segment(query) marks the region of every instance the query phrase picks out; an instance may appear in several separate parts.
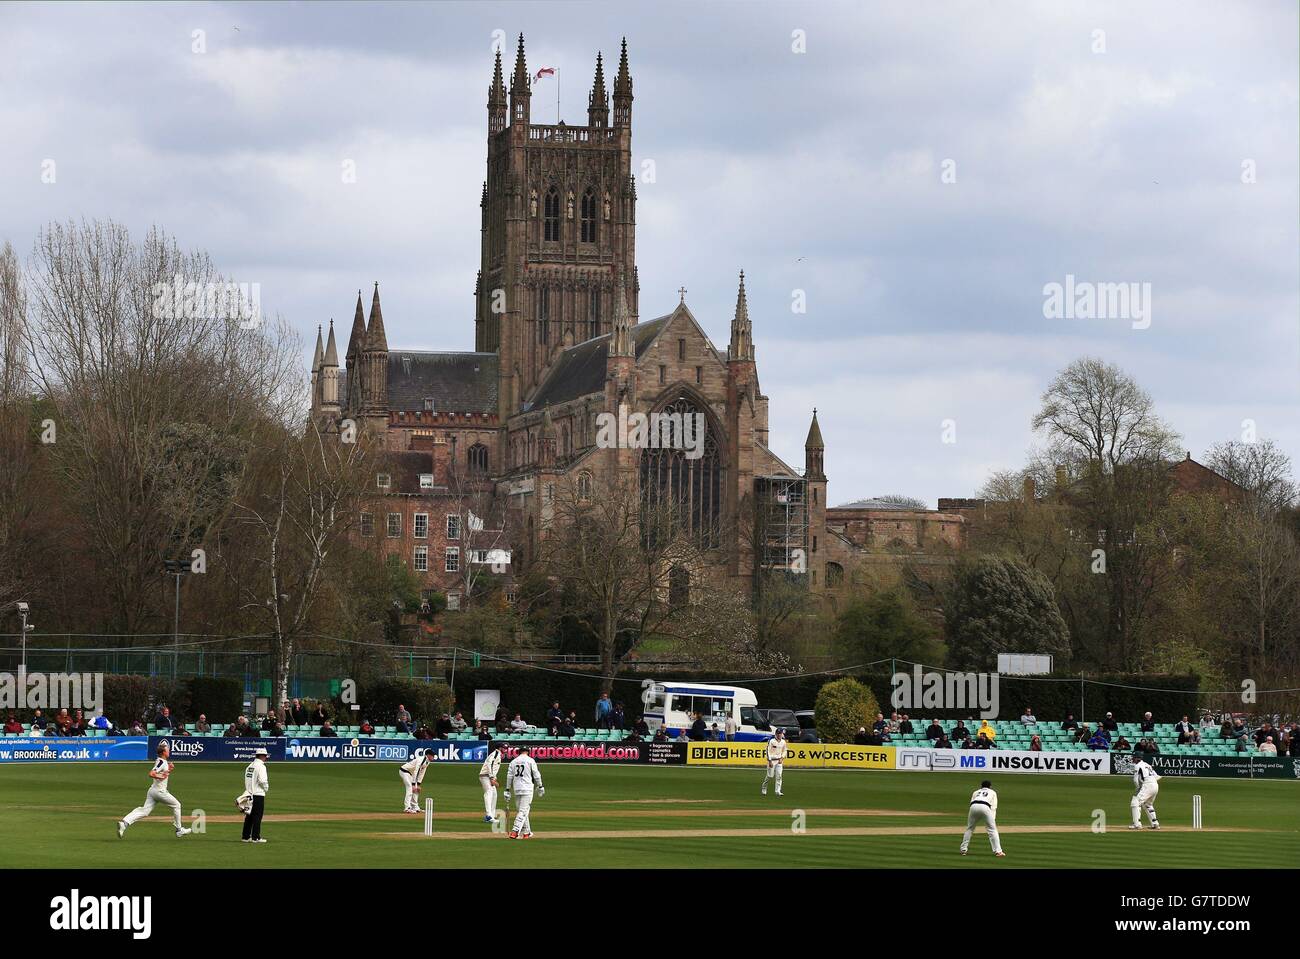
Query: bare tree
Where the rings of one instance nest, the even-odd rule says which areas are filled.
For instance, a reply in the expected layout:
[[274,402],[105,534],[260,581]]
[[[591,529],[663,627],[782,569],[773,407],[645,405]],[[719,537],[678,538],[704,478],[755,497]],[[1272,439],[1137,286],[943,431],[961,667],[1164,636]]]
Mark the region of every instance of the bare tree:
[[336,554],[343,552],[349,532],[357,518],[357,508],[366,487],[370,456],[368,438],[363,435],[358,442],[344,442],[338,434],[323,432],[313,423],[301,434],[285,432],[275,446],[257,450],[258,469],[236,500],[236,529],[227,553],[229,573],[237,580],[243,607],[262,621],[269,632],[275,702],[282,703],[287,696],[289,671],[301,637],[310,632],[311,621]]
[[1261,515],[1273,515],[1296,503],[1297,491],[1290,458],[1270,439],[1253,442],[1233,441],[1215,444],[1206,455],[1206,465],[1245,490],[1248,508]]
[[56,440],[49,446],[62,493],[73,507],[107,602],[109,625],[128,633],[161,616],[157,603],[162,560],[190,557],[192,549],[213,540],[230,511],[233,495],[260,435],[289,418],[294,343],[281,322],[248,317],[246,297],[237,312],[231,288],[203,253],[186,253],[157,229],[136,244],[123,226],[97,222],[50,226],[39,235],[25,286],[32,313],[27,339],[32,372],[44,401],[52,406]]

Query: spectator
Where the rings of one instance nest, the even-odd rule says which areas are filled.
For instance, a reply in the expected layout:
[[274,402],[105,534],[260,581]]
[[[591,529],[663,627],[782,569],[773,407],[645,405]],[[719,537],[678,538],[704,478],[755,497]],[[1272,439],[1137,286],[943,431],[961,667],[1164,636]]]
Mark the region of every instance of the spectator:
[[1032,751],[1042,751],[1042,744],[1040,735],[1035,734],[1031,739],[1029,750]]
[[486,720],[476,720],[474,732],[476,738],[481,739],[491,740],[491,731]]
[[694,741],[702,741],[707,739],[707,729],[705,721],[701,713],[697,712],[693,723],[690,730],[689,738]]
[[1074,743],[1086,743],[1090,742],[1092,734],[1088,725],[1085,723],[1076,731],[1074,738]]
[[29,735],[37,738],[45,736],[45,726],[38,722],[33,722]]
[[1111,712],[1107,712],[1104,719],[1101,724],[1101,728],[1108,732],[1118,732],[1118,725]]
[[1061,727],[1062,730],[1078,729],[1078,725],[1073,713],[1067,713],[1066,719],[1062,722]]
[[498,733],[506,733],[510,731],[509,723],[510,719],[509,715],[505,709],[499,707],[496,712],[495,723],[495,728]]
[[1199,744],[1201,740],[1200,730],[1188,724],[1187,729],[1178,733],[1178,745],[1195,744]]
[[1020,718],[1020,722],[1024,725],[1035,725],[1037,721],[1030,706],[1026,706],[1024,712]]
[[270,737],[278,738],[284,736],[285,732],[277,716],[274,712],[267,713],[267,721],[264,721],[262,728],[264,732],[268,733]]
[[722,741],[722,735],[717,723],[715,722],[710,725],[708,738],[712,741]]
[[1230,717],[1225,716],[1220,727],[1220,739],[1229,739],[1234,738],[1234,732],[1233,723]]
[[619,702],[615,704],[610,718],[611,728],[621,730],[625,727],[625,712],[623,703]]
[[1152,713],[1148,711],[1144,715],[1142,722],[1140,726],[1140,731],[1144,733],[1155,733],[1155,725],[1152,717]]
[[1259,752],[1263,755],[1275,757],[1278,755],[1278,750],[1275,744],[1272,736],[1268,736],[1259,747]]
[[995,743],[982,729],[978,734],[976,744],[976,748],[981,749],[990,749],[997,748]]
[[1139,745],[1139,749],[1141,749],[1149,756],[1159,755],[1160,751],[1158,744],[1154,738],[1144,739]]
[[887,730],[888,724],[881,712],[878,712],[875,720],[873,723],[873,731],[880,732]]
[[85,736],[87,727],[82,710],[78,709],[65,734],[69,736],[76,737]]
[[886,730],[890,734],[897,734],[900,730],[900,719],[899,714],[895,711],[891,711]]
[[278,725],[277,718],[273,711],[269,711],[264,718],[261,725],[262,731],[270,731],[273,725]]
[[[640,717],[634,725],[633,730],[636,734],[643,738],[649,736],[649,727],[644,717]],[[729,721],[728,727],[732,731],[728,734],[730,739],[734,734],[734,721]]]
[[291,717],[293,724],[300,726],[308,725],[308,718],[309,714],[305,705],[297,698],[292,699]]
[[724,733],[726,741],[730,742],[735,740],[736,724],[734,716],[728,713],[724,725]]
[[184,726],[183,724],[179,724],[173,730],[172,735],[174,738],[179,737],[187,737],[192,735]]
[[421,724],[414,733],[414,738],[420,740],[429,740],[434,738],[433,731],[429,728],[427,724]]
[[21,734],[25,731],[25,727],[18,719],[14,711],[10,709],[3,731],[7,735]]
[[1193,740],[1182,738],[1186,736],[1190,737],[1190,734],[1195,731],[1195,727],[1191,724],[1187,715],[1184,715],[1179,723],[1175,724],[1175,730],[1179,737],[1179,744]]
[[413,724],[412,716],[403,704],[399,704],[394,719],[394,725],[397,732],[405,733],[410,731]]
[[373,736],[375,732],[374,726],[369,722],[368,718],[364,718],[359,728],[360,734],[364,736]]
[[946,735],[941,732],[939,737],[934,741],[933,746],[936,749],[952,749],[952,744]]
[[963,720],[959,719],[956,724],[949,733],[951,740],[956,741],[963,741],[970,737],[970,733]]
[[991,743],[995,741],[997,735],[996,731],[989,723],[987,719],[983,719],[976,735],[984,735]]
[[236,738],[240,736],[240,728],[237,722],[232,722],[226,729],[223,734],[225,738]]
[[855,745],[869,745],[869,734],[868,734],[865,726],[860,726],[859,729],[855,735],[853,741]]
[[944,736],[943,730],[937,719],[932,720],[926,731],[926,738],[932,741],[936,741]]
[[962,742],[961,749],[973,749],[977,748],[977,743],[968,736],[966,736]]
[[282,723],[289,724],[293,722],[292,707],[289,700],[285,700],[282,705],[280,715]]
[[596,728],[602,728],[606,729],[611,728],[610,724],[610,720],[613,709],[613,705],[607,692],[602,692],[596,703],[595,710],[595,724]]
[[32,725],[39,725],[42,730],[46,728],[48,724],[41,709],[37,708],[34,712],[32,721]]
[[195,725],[195,732],[206,733],[211,732],[211,725],[207,719],[205,714],[200,714],[197,722]]
[[259,730],[249,722],[247,718],[241,715],[238,719],[238,735],[242,738],[260,738]]
[[318,732],[318,737],[332,738],[330,737],[337,738],[337,734],[329,722],[328,718],[325,718]]
[[307,725],[316,726],[323,726],[327,723],[329,718],[326,712],[325,707],[323,702],[319,702]]
[[1265,740],[1273,738],[1274,734],[1273,728],[1270,722],[1265,721],[1255,733],[1254,738],[1257,747],[1262,745]]
[[510,724],[511,731],[517,733],[528,732],[528,723],[522,719],[521,714],[516,713],[514,718]]
[[643,742],[643,736],[634,728],[629,731],[627,735],[623,740],[625,742]]
[[1112,741],[1113,737],[1111,731],[1104,726],[1099,726],[1096,732],[1106,739],[1108,746]]
[[155,718],[154,725],[160,732],[164,730],[170,730],[174,728],[174,725],[169,707],[164,706],[160,711]]
[[452,718],[451,722],[454,733],[463,733],[467,728],[467,724],[461,711],[457,711]]
[[559,701],[554,701],[551,708],[547,711],[547,722],[548,730],[551,735],[555,734],[564,717],[564,715],[560,708]]
[[109,735],[116,735],[120,734],[111,721],[101,711],[90,721],[90,726],[95,729],[103,730]]
[[1090,749],[1097,750],[1109,750],[1110,745],[1109,741],[1103,734],[1106,730],[1099,728],[1088,741],[1087,745]]
[[[1132,748],[1124,736],[1120,736],[1115,745],[1116,750],[1126,751],[1131,751]],[[1144,745],[1145,740],[1141,741]]]
[[557,728],[555,735],[565,738],[570,738],[575,735],[576,729],[570,717],[562,717]]
[[580,727],[579,721],[575,710],[570,710],[567,717],[566,717],[568,725],[575,731]]
[[439,739],[447,739],[451,733],[453,729],[449,713],[444,712],[437,721],[434,727],[435,737]]
[[913,725],[906,713],[901,715],[898,730],[900,734],[909,734],[913,733]]
[[1232,729],[1232,736],[1237,742],[1237,749],[1240,753],[1246,751],[1245,741],[1248,735],[1248,731],[1242,719],[1238,718],[1233,722]]
[[665,743],[670,741],[667,734],[665,727],[661,726],[656,729],[652,741],[656,743]]
[[61,736],[68,736],[71,724],[71,720],[66,709],[61,709],[55,718],[53,725],[55,726],[57,734]]

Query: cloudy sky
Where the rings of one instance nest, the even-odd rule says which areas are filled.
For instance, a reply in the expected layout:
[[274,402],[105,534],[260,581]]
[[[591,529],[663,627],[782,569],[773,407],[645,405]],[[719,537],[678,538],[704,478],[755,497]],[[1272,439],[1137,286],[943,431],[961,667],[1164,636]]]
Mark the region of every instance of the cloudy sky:
[[[639,182],[637,250],[644,318],[669,311],[685,285],[688,304],[718,345],[725,346],[739,268],[745,268],[762,385],[771,398],[773,447],[797,466],[812,407],[820,409],[832,502],[893,492],[925,498],[971,495],[991,471],[1021,464],[1040,395],[1055,371],[1083,354],[1118,363],[1148,389],[1195,457],[1216,441],[1238,438],[1247,418],[1300,462],[1300,121],[1297,5],[1293,2],[906,2],[892,3],[524,3],[0,5],[0,236],[25,254],[43,223],[68,218],[112,218],[140,231],[159,223],[185,246],[206,249],[230,277],[261,284],[263,308],[283,314],[302,334],[305,365],[318,323],[349,322],[356,289],[380,281],[390,345],[429,349],[473,349],[473,295],[493,42],[525,33],[530,68],[557,67],[562,118],[582,124],[597,50],[614,57],[625,34],[634,78],[634,168],[653,160],[654,182]],[[1075,282],[1151,284],[1149,323],[1128,317],[1044,317],[1044,284]],[[556,84],[548,78],[534,87],[534,122],[554,122]],[[956,443],[943,443],[943,421],[954,420]],[[344,162],[355,163],[356,183],[343,183]]]

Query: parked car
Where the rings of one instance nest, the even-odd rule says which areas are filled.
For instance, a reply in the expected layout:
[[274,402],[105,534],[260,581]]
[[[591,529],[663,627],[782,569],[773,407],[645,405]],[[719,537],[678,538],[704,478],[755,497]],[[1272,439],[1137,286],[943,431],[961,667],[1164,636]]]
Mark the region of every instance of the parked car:
[[821,743],[816,727],[814,710],[801,710],[794,713],[801,729],[796,741],[806,743]]
[[793,710],[781,708],[762,708],[754,707],[752,711],[754,727],[762,732],[774,733],[778,727],[784,729],[787,740],[796,742],[801,734],[801,727]]

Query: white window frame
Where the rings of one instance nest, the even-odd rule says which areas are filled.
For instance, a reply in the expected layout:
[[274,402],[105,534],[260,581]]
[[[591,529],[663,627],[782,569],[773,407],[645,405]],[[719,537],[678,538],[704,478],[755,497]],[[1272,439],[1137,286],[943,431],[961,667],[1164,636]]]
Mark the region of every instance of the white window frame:
[[414,550],[414,570],[417,572],[428,572],[428,545],[417,545]]
[[447,547],[445,554],[444,571],[448,573],[460,573],[460,547]]
[[[418,512],[413,515],[413,537],[417,539],[428,539],[428,526],[429,514]],[[423,519],[423,533],[421,530],[421,522]]]
[[449,540],[460,540],[461,523],[459,514],[454,513],[446,515],[446,538]]
[[376,478],[377,488],[382,489],[391,489],[391,475],[387,473],[378,473]]
[[[386,538],[401,538],[402,534],[402,514],[399,512],[390,512],[386,514]],[[394,517],[396,520],[396,532],[394,532]]]
[[434,474],[420,474],[419,480],[421,489],[432,489],[434,486]]
[[[369,512],[360,512],[360,535],[368,537],[373,536],[375,531],[374,520],[374,514]],[[367,531],[367,524],[369,528]]]

